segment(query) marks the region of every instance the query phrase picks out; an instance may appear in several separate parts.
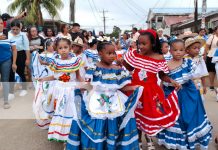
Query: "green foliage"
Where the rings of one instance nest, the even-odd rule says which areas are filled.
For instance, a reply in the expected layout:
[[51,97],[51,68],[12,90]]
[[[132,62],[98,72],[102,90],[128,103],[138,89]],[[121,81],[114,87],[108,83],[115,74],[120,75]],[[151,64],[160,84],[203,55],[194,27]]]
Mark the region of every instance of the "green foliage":
[[113,31],[110,35],[110,37],[112,37],[119,38],[119,34],[121,33],[121,29],[119,27],[115,26],[113,27]]
[[27,10],[27,17],[25,17],[25,23],[32,24],[42,25],[43,21],[42,10],[43,8],[48,11],[49,14],[52,18],[60,16],[58,14],[58,9],[59,9],[63,8],[63,4],[61,0],[13,0],[15,1],[8,6],[8,11],[11,13],[13,13],[18,10],[18,13],[20,13],[24,11],[25,10]]

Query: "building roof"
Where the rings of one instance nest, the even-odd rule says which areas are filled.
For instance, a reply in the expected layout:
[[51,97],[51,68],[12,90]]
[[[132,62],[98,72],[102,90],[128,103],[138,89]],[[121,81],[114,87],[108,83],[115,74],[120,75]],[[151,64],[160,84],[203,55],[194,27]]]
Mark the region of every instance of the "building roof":
[[[172,24],[170,25],[175,25],[179,27],[186,25],[190,23],[193,23],[194,22],[194,18],[190,18],[190,19],[185,20],[182,22],[180,22]],[[205,17],[208,17],[214,15],[218,15],[218,10],[214,11],[213,11],[206,13]],[[201,20],[202,18],[202,16],[200,16],[199,15],[198,20]]]
[[179,23],[184,21],[185,20],[190,19],[190,17],[188,16],[166,16],[165,15],[164,20],[166,24],[167,27],[168,25],[168,27],[172,25],[173,24]]
[[[147,19],[147,21],[151,20],[155,15],[160,15],[161,13],[164,17],[164,15],[167,16],[179,16],[181,15],[186,16],[191,14],[194,13],[194,8],[150,8],[149,11]],[[218,7],[214,8],[207,8],[207,12],[215,11],[218,10]],[[198,11],[199,15],[202,11],[202,8],[199,8]]]
[[[152,8],[149,10],[153,13],[158,14],[173,14],[171,15],[175,14],[176,15],[189,14],[194,12],[194,8]],[[218,7],[214,8],[207,8],[207,12],[209,12],[213,11],[218,10]],[[202,8],[199,8],[198,11],[200,13],[202,12]]]

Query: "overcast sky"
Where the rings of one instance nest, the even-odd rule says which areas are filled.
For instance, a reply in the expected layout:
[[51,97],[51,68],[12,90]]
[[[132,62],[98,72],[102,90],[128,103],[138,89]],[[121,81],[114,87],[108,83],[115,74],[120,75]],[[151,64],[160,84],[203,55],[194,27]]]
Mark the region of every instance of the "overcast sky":
[[[103,9],[109,12],[105,12],[107,18],[106,22],[107,28],[107,33],[111,32],[114,25],[118,26],[122,29],[131,29],[132,24],[137,27],[146,27],[145,23],[149,9],[150,8],[162,8],[173,7],[177,8],[179,7],[190,8],[194,6],[194,0],[76,0],[76,22],[80,23],[83,28],[90,30],[95,29],[96,31],[103,30],[102,11]],[[63,0],[65,6],[60,12],[60,19],[66,22],[69,22],[69,0]],[[1,14],[2,13],[6,12],[8,4],[14,0],[0,0],[3,5],[0,5]],[[217,0],[207,0],[208,7],[218,7]],[[203,6],[202,5],[202,0],[199,0],[199,7]],[[50,18],[45,12],[44,18]]]

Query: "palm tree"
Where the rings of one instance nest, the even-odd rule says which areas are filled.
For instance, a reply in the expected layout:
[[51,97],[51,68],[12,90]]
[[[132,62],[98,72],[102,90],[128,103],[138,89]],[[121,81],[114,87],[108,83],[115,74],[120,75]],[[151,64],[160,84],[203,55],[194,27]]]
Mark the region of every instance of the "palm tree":
[[26,21],[29,23],[40,25],[40,26],[43,25],[43,20],[42,9],[44,9],[48,11],[49,15],[53,18],[58,16],[58,9],[61,9],[63,6],[63,4],[61,0],[13,0],[15,1],[8,6],[8,11],[11,13],[15,12],[17,9],[19,13],[24,12],[22,11],[27,10],[27,14]]

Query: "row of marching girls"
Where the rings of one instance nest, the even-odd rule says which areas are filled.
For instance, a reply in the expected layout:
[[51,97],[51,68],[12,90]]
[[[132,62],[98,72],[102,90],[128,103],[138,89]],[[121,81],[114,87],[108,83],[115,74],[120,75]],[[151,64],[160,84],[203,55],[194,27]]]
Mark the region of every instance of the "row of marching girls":
[[[50,62],[46,61],[41,55],[39,60],[41,64],[49,63],[48,69],[54,73],[49,76],[37,79],[39,82],[34,102],[34,113],[35,113],[38,125],[43,128],[48,128],[48,139],[63,142],[67,142],[68,134],[70,139],[66,149],[80,149],[80,147],[77,143],[85,136],[86,136],[85,140],[81,147],[86,148],[96,147],[96,149],[102,149],[105,147],[115,149],[120,142],[120,148],[129,148],[133,147],[138,148],[138,133],[134,117],[134,111],[138,100],[142,92],[142,88],[138,88],[134,86],[130,87],[125,86],[130,83],[131,79],[129,72],[122,69],[112,64],[116,55],[114,46],[108,42],[102,42],[98,44],[98,54],[101,58],[101,62],[92,63],[87,70],[85,78],[87,82],[83,88],[86,89],[93,86],[91,91],[82,93],[78,88],[80,87],[84,80],[81,74],[84,62],[79,53],[81,46],[81,44],[79,49],[79,41],[77,44],[73,43],[74,55],[70,54],[71,48],[71,44],[69,40],[65,39],[59,39],[56,43],[57,54],[53,54]],[[131,90],[136,89],[133,95],[128,97],[121,91]],[[80,134],[75,140],[72,136]],[[54,83],[49,83],[47,82],[55,79]],[[94,61],[94,57],[88,55],[88,58],[92,57]],[[70,145],[74,142],[77,145]],[[110,144],[105,143],[110,140]]]
[[[90,82],[93,88],[87,95],[83,95],[81,100],[76,105],[76,114],[73,120],[66,148],[70,150],[75,149],[141,149],[141,141],[142,133],[146,134],[148,150],[155,149],[151,136],[157,136],[159,143],[170,149],[195,149],[195,146],[200,145],[202,149],[207,149],[211,136],[211,132],[212,128],[205,112],[200,93],[192,80],[196,76],[201,77],[201,75],[196,75],[197,70],[192,60],[198,54],[202,41],[194,39],[189,39],[186,44],[181,40],[176,40],[171,43],[171,51],[172,59],[167,63],[162,54],[159,40],[155,31],[151,30],[146,30],[140,32],[138,50],[134,50],[126,53],[124,56],[123,64],[129,72],[121,69],[112,63],[115,56],[115,48],[110,42],[99,44],[97,48],[101,61],[88,69],[86,73],[86,81]],[[159,86],[157,80],[157,73],[164,84],[164,92]],[[120,93],[128,91],[136,90],[128,97]],[[183,58],[187,54],[191,59]],[[125,84],[125,77],[129,79]],[[128,76],[131,71],[132,77]],[[116,86],[121,84],[123,86]]]
[[[194,85],[192,79],[195,67],[190,59],[182,59],[185,54],[185,49],[183,41],[177,40],[171,44],[171,52],[173,59],[167,63],[162,54],[159,40],[155,31],[151,30],[146,30],[140,32],[139,41],[139,50],[135,50],[128,52],[124,55],[123,65],[125,66],[125,70],[113,64],[116,54],[114,45],[109,42],[98,42],[97,49],[100,60],[88,66],[84,78],[80,68],[84,67],[82,57],[78,57],[70,55],[71,43],[65,39],[57,40],[56,47],[58,54],[54,55],[50,62],[49,69],[55,73],[51,76],[38,79],[42,82],[41,87],[41,91],[36,92],[35,104],[39,103],[35,110],[36,114],[41,114],[37,117],[38,123],[46,122],[44,125],[49,125],[49,130],[48,134],[49,140],[54,140],[67,142],[66,149],[140,149],[142,131],[146,134],[149,149],[154,149],[152,141],[150,137],[158,135],[159,142],[169,148],[179,149],[183,148],[188,149],[195,149],[196,144],[200,144],[203,148],[207,148],[211,135],[211,125],[207,118],[202,102],[200,94]],[[164,84],[164,92],[159,86],[157,82],[157,73]],[[43,86],[48,80],[55,80],[52,87]],[[133,91],[131,95],[127,96],[123,93],[127,91]],[[45,99],[38,100],[40,94],[45,95]],[[90,49],[83,53],[92,52],[91,47]],[[83,81],[85,81],[85,86],[81,87]],[[81,89],[86,92],[81,93]],[[174,137],[175,133],[179,134]],[[201,42],[194,42],[199,44]]]

